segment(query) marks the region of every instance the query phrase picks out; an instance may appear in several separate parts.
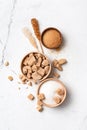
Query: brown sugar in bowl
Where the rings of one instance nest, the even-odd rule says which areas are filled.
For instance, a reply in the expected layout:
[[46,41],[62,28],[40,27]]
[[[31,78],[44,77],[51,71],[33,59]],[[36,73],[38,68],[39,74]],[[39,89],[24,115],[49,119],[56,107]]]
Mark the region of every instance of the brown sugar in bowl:
[[61,32],[57,29],[52,27],[50,27],[46,29],[42,32],[41,39],[42,43],[46,48],[55,49],[59,47],[62,43],[62,36]]
[[[25,55],[21,62],[21,66],[19,67],[21,67],[21,71],[24,76],[25,76],[27,80],[31,80],[35,82],[40,81],[40,82],[45,79],[50,75],[51,71],[51,64],[48,58],[44,55],[40,53],[36,52],[30,52],[32,53],[27,53],[29,54]],[[47,73],[43,76],[44,77],[38,80],[36,80],[32,78],[28,78],[26,74],[23,73],[23,70],[24,64],[23,64],[25,59],[28,57],[30,57],[28,56],[32,54],[34,54],[32,55],[38,54],[42,56],[42,60],[44,57],[47,61],[48,59],[49,64],[49,68],[48,73]],[[32,73],[33,73],[33,72],[32,71]]]
[[60,106],[65,100],[66,96],[66,88],[64,84],[59,80],[54,78],[48,78],[44,80],[39,84],[37,91],[37,97],[40,93],[40,90],[43,84],[48,81],[55,81],[59,83],[62,87],[64,91],[64,95],[60,103],[56,104],[58,103],[54,104],[49,104],[44,102],[46,101],[42,101],[43,105],[47,107],[52,108]]

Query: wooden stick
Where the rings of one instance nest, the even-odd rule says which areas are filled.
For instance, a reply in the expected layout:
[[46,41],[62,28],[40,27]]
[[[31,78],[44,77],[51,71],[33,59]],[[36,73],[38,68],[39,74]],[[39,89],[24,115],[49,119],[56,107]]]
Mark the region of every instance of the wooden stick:
[[26,28],[22,28],[24,29],[22,30],[24,34],[28,39],[33,46],[34,47],[38,50],[38,47],[34,37],[33,38],[32,34],[29,29],[25,27]]
[[39,24],[36,18],[32,18],[31,21],[31,22],[35,35],[39,41],[41,50],[43,54],[44,54],[44,53],[41,41],[41,36],[39,26]]

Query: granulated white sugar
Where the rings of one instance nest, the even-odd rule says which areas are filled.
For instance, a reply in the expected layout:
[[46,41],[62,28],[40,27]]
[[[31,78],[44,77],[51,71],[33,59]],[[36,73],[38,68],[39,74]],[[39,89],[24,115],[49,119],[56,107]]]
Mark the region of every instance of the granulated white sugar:
[[44,94],[46,98],[44,101],[45,103],[50,104],[55,104],[54,100],[53,99],[54,96],[56,96],[56,92],[55,92],[58,88],[62,88],[62,86],[59,82],[55,81],[48,81],[44,83],[43,83],[40,90],[40,93],[44,93]]

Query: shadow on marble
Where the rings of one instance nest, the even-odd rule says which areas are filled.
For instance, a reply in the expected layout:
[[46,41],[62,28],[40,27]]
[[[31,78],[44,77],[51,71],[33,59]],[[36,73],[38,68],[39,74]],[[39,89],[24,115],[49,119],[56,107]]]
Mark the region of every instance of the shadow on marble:
[[87,130],[87,115],[86,115],[83,120],[79,129],[80,130]]

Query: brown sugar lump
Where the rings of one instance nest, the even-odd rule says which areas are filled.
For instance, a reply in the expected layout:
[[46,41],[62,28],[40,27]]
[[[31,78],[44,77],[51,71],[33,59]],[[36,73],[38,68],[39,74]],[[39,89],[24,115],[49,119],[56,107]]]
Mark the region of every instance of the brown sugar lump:
[[53,75],[54,77],[59,78],[60,76],[58,73],[54,72]]
[[47,60],[43,60],[42,65],[42,67],[48,66],[49,65],[49,61],[46,59]]
[[56,67],[59,71],[63,71],[63,69],[61,65],[59,64],[58,63]]
[[36,108],[39,112],[42,112],[43,111],[43,107],[38,105]]
[[30,79],[31,79],[31,74],[29,73],[27,73],[27,78]]
[[25,58],[23,62],[24,65],[27,65],[32,66],[36,61],[36,60],[33,54],[31,54]]
[[26,84],[27,80],[27,78],[23,75],[19,75],[19,77],[22,83],[25,84]]
[[11,81],[13,81],[13,77],[12,76],[8,76],[8,79]]
[[67,60],[65,59],[62,59],[58,60],[58,62],[61,66],[62,65],[67,63]]
[[40,57],[39,56],[36,66],[39,67],[41,66],[42,58]]
[[34,54],[36,58],[37,59],[41,57],[42,58],[43,57],[42,54],[38,53],[37,53],[35,54]]
[[32,66],[36,61],[35,57],[33,56],[29,59],[28,64],[30,66]]
[[53,67],[56,67],[58,63],[58,60],[53,60],[52,65],[53,63]]
[[42,34],[41,39],[44,46],[51,49],[58,48],[62,43],[62,36],[59,30],[58,30],[54,28],[47,28]]
[[56,67],[59,71],[63,71],[63,69],[61,65],[62,64],[59,64],[58,60],[53,60],[52,64],[55,69]]
[[28,97],[28,99],[33,100],[34,100],[35,97],[31,94],[29,94]]
[[40,94],[36,97],[40,100],[44,100],[45,99],[45,95],[42,93]]
[[36,72],[33,72],[35,73],[32,73],[32,78],[35,80],[39,80],[43,77],[40,75]]
[[43,102],[40,100],[38,100],[37,103],[38,104],[36,105],[43,106]]
[[35,65],[32,66],[32,70],[33,72],[37,71],[38,67]]
[[61,98],[57,96],[53,98],[56,103],[59,104],[61,102]]
[[26,74],[27,74],[28,71],[25,65],[23,68],[23,73]]
[[45,73],[45,69],[44,69],[40,67],[37,72],[37,73],[43,77]]
[[28,65],[29,57],[25,57],[27,58],[25,60],[24,58],[23,65]]
[[9,66],[9,62],[7,61],[5,61],[4,65],[7,66]]
[[48,74],[50,67],[51,66],[47,66],[43,69],[45,70],[45,74]]
[[56,91],[57,94],[61,96],[62,95],[64,95],[64,90],[62,88],[58,88]]
[[22,82],[24,82],[26,81],[26,78],[23,74],[22,80],[21,78]]
[[32,82],[31,81],[27,84],[30,86],[32,86]]

